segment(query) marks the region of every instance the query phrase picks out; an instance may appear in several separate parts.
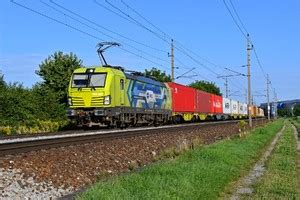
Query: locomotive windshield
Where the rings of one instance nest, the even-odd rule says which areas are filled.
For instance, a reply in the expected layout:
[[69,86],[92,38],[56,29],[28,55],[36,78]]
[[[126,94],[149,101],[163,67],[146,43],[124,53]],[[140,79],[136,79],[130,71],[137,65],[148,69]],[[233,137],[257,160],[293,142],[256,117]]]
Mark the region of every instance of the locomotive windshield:
[[97,73],[93,74],[74,74],[72,80],[72,87],[80,88],[83,87],[103,87],[105,86],[106,74],[102,73]]

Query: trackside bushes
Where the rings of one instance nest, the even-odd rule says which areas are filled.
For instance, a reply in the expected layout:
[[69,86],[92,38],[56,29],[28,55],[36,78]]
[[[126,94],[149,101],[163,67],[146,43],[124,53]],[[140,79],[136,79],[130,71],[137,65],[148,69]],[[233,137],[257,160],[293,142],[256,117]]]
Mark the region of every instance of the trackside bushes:
[[207,146],[200,145],[193,148],[195,150],[188,150],[175,157],[144,168],[141,171],[113,178],[107,181],[101,181],[81,195],[78,199],[215,199],[219,198],[224,191],[228,184],[239,178],[246,170],[250,169],[252,165],[260,156],[261,152],[264,148],[272,139],[275,135],[283,126],[283,120],[279,120],[265,126],[264,128],[258,128],[254,130],[249,134],[242,138],[236,137],[229,140],[224,140],[214,144]]
[[66,126],[70,122],[66,121],[60,121],[42,120],[37,120],[32,122],[23,124],[24,125],[10,126],[0,126],[0,134],[3,135],[23,134],[34,134],[38,133],[55,132]]

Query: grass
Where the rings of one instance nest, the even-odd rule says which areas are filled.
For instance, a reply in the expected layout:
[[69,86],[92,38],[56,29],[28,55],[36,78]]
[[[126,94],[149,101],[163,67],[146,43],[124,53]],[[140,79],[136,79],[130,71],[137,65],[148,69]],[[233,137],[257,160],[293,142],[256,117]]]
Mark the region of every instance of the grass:
[[249,169],[254,162],[259,158],[262,150],[271,140],[274,136],[283,126],[283,120],[279,120],[261,128],[255,129],[252,133],[247,135],[243,138],[236,138],[229,140],[223,141],[204,147],[197,147],[192,150],[186,151],[177,157],[158,164],[154,164],[143,169],[141,171],[132,173],[128,175],[116,177],[107,181],[101,181],[89,189],[78,198],[81,199],[217,199],[229,183],[239,178],[243,171]]
[[270,158],[267,163],[267,169],[264,175],[260,181],[255,185],[254,184],[255,194],[250,197],[245,197],[246,200],[248,198],[253,199],[300,199],[300,186],[298,181],[300,177],[299,176],[299,169],[297,169],[297,158],[296,141],[291,124],[289,123],[286,130],[283,134]]
[[297,128],[300,130],[300,117],[295,117],[292,121],[292,122],[296,127]]

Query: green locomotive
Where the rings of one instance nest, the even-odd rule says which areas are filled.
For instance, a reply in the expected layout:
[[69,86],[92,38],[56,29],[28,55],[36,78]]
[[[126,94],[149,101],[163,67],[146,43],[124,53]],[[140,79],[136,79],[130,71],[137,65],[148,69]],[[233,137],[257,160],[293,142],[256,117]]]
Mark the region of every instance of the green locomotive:
[[125,73],[123,69],[119,67],[103,66],[102,67],[82,68],[76,69],[73,73],[69,86],[68,97],[69,104],[68,117],[80,125],[92,126],[97,124],[102,125],[122,127],[138,125],[139,124],[160,124],[165,123],[170,120],[172,115],[170,91],[166,84],[162,83],[138,73]]

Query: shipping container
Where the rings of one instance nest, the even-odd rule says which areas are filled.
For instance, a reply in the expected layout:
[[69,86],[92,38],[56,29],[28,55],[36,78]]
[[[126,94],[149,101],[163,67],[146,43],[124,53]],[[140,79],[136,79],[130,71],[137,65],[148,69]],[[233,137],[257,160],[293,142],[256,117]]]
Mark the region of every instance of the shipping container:
[[166,84],[171,88],[172,98],[172,108],[173,112],[195,112],[196,106],[196,90],[190,87],[185,86],[180,84],[170,82]]
[[231,113],[231,104],[230,99],[226,98],[223,98],[223,113],[226,114],[230,115]]
[[261,108],[259,108],[259,115],[257,116],[261,117],[264,117],[264,110]]
[[239,113],[238,102],[239,101],[231,100],[231,114],[233,115],[237,115]]
[[206,114],[211,112],[210,107],[211,109],[210,102],[210,94],[206,92],[200,90],[196,90],[196,112],[201,113],[206,113]]
[[243,103],[239,102],[238,103],[238,109],[239,107],[238,113],[239,115],[243,115],[244,113],[244,108]]
[[248,115],[248,105],[245,103],[243,103],[244,111],[243,115]]
[[255,110],[254,106],[250,106],[249,110],[249,114],[248,115],[252,114],[250,115],[253,117],[255,117]]
[[257,117],[260,117],[261,116],[261,112],[260,108],[257,108]]
[[214,94],[210,94],[210,99],[211,113],[216,114],[222,114],[223,112],[223,100],[222,96],[219,96]]
[[259,110],[258,112],[258,107],[256,106],[254,106],[254,117],[257,117],[259,113],[258,114]]
[[261,108],[262,116],[263,118],[265,115],[263,108],[262,110]]

